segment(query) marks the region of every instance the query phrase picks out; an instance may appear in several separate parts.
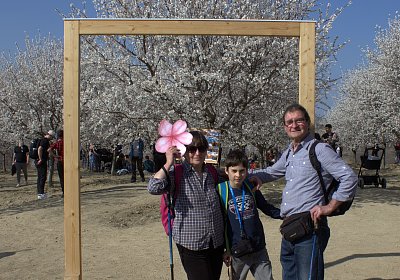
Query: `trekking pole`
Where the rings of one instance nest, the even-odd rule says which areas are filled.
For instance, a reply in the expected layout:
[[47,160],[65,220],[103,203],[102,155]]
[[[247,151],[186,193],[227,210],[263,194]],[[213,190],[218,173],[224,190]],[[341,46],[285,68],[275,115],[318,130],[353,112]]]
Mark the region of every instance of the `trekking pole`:
[[310,263],[310,267],[309,276],[308,280],[312,280],[313,270],[314,256],[316,241],[316,233],[313,233],[313,242],[311,258]]
[[[313,270],[314,256],[315,252],[316,240],[316,232],[314,231],[318,230],[318,224],[316,221],[314,225],[314,230],[312,239],[313,239],[312,247],[312,251],[310,263],[309,277],[308,280],[312,280]],[[317,279],[317,274],[315,279]],[[318,270],[318,267],[317,268]]]
[[173,254],[172,239],[172,235],[171,218],[171,210],[169,206],[168,217],[168,230],[169,242],[170,260],[170,266],[171,280],[174,280],[173,263]]

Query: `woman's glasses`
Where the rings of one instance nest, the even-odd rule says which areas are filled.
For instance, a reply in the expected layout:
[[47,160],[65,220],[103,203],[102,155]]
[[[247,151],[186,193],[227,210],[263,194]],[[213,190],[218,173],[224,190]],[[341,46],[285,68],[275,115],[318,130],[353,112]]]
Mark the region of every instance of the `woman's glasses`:
[[199,153],[203,153],[207,151],[207,147],[201,146],[187,146],[187,151],[190,153],[196,153],[196,151],[199,151]]

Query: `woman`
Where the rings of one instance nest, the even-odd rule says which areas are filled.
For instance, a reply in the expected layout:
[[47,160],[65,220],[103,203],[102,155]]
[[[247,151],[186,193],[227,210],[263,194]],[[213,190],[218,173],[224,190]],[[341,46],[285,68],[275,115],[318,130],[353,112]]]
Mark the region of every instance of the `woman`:
[[[186,147],[185,159],[182,164],[183,168],[183,174],[177,191],[177,195],[174,208],[175,212],[175,217],[172,229],[172,236],[177,246],[180,256],[182,264],[189,280],[219,280],[222,268],[224,245],[224,223],[218,195],[215,188],[216,183],[209,169],[204,163],[207,153],[208,143],[204,135],[198,131],[192,131],[193,139],[191,144]],[[149,180],[148,191],[152,194],[160,194],[168,192],[170,189],[167,178],[167,172],[171,182],[174,182],[174,160],[176,156],[180,157],[180,151],[174,146],[168,149],[166,153],[166,162],[160,170]]]

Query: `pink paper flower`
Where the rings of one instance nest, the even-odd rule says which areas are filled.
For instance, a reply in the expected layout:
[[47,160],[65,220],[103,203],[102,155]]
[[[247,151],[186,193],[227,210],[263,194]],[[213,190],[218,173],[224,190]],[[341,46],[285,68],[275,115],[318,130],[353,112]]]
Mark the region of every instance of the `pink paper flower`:
[[185,121],[181,120],[176,121],[173,125],[166,120],[162,120],[159,125],[158,132],[161,137],[157,141],[155,147],[157,151],[161,153],[165,153],[168,149],[168,148],[172,146],[176,146],[180,151],[181,155],[185,154],[186,150],[185,145],[191,144],[193,136],[188,132],[186,132],[187,127],[187,123]]

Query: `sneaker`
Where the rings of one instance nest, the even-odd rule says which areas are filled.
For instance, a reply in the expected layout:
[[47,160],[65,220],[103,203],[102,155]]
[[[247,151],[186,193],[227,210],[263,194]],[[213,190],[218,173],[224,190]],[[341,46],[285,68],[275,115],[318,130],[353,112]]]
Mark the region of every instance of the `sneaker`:
[[16,186],[16,187],[20,187],[20,186],[19,182]]
[[47,198],[47,195],[45,194],[38,194],[38,200],[42,200]]
[[144,182],[145,182],[145,178],[142,178],[141,181]]

